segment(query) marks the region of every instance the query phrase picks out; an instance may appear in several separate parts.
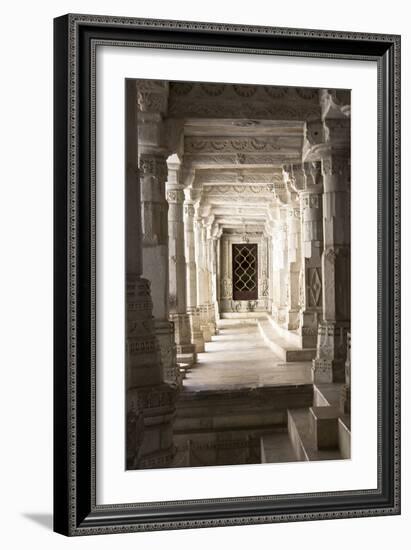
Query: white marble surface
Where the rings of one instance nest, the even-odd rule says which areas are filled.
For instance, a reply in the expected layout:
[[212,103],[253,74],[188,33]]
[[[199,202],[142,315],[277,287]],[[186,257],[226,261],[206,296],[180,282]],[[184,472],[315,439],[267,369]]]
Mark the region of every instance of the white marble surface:
[[213,337],[211,342],[206,343],[206,352],[198,354],[198,364],[191,369],[184,381],[184,386],[186,390],[203,388],[208,389],[218,389],[238,387],[251,387],[265,385],[296,384],[306,384],[311,382],[311,362],[293,363],[285,363],[268,348],[261,337],[255,323],[248,323],[227,319],[219,321],[219,334]]

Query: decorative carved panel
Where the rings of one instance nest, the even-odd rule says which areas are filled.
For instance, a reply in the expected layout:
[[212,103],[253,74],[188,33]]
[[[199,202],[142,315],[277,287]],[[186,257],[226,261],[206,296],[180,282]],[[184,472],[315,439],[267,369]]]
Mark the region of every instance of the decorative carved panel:
[[316,267],[307,269],[307,295],[307,305],[310,307],[320,307],[322,302],[321,298],[322,286],[321,277],[321,273],[320,268]]

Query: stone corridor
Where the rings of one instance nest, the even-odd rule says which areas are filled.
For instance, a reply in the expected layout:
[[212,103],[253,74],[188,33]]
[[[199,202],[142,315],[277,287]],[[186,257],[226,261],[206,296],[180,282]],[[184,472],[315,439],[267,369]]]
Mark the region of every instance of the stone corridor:
[[350,90],[126,79],[126,345],[127,469],[155,468],[350,458],[351,351],[350,152],[351,103]]
[[238,320],[226,319],[218,321],[218,334],[212,337],[212,341],[205,344],[205,352],[197,354],[197,365],[188,371],[183,382],[184,391],[233,389],[238,388],[288,384],[306,384],[311,383],[311,362],[300,362],[286,363],[271,350],[265,343],[259,332],[256,321],[253,317],[249,319]]

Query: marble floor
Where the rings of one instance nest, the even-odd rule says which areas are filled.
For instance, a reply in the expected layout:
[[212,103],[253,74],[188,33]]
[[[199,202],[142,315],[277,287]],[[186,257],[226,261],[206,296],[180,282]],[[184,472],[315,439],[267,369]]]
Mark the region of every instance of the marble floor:
[[278,357],[267,347],[259,333],[257,325],[251,320],[237,320],[227,319],[219,321],[219,334],[212,337],[212,342],[206,343],[206,352],[198,354],[198,363],[191,368],[184,381],[184,388],[188,391],[229,389],[272,385],[293,384],[297,385],[311,383],[311,362],[286,363]]

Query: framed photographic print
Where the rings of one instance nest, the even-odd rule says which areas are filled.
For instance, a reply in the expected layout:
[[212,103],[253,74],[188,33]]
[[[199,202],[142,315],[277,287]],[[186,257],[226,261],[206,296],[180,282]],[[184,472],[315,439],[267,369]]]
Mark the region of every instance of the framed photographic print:
[[399,36],[66,14],[55,20],[55,336],[54,529],[67,536],[396,514],[400,513],[400,119],[400,40]]

